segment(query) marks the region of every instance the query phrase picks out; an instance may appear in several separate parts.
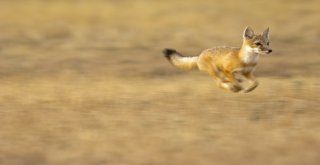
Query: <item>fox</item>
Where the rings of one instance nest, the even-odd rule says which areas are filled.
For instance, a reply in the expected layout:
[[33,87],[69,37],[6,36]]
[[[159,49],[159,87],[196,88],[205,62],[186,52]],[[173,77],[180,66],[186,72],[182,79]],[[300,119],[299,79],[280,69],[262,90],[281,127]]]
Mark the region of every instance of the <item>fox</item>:
[[[253,74],[257,65],[258,61],[260,55],[266,55],[271,53],[272,49],[270,48],[269,35],[269,27],[260,34],[256,34],[250,26],[247,26],[244,30],[242,36],[242,43],[241,47],[237,47],[223,46],[211,48],[202,51],[199,55],[195,56],[185,56],[180,53],[174,49],[170,48],[165,48],[163,51],[164,56],[177,68],[185,70],[199,70],[208,73],[215,81],[217,86],[223,89],[233,92],[238,92],[242,91],[246,93],[253,91],[259,84],[254,75]],[[242,84],[245,80],[248,84],[244,88]]]

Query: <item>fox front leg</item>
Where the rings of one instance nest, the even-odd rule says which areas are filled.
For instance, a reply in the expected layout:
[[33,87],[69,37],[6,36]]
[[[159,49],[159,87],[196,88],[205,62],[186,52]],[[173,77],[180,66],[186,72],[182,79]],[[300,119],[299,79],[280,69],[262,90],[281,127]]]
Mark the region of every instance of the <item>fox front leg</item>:
[[242,73],[238,71],[233,71],[232,74],[234,78],[234,80],[238,83],[242,83],[244,80]]
[[248,80],[250,84],[249,87],[245,88],[244,91],[246,93],[248,93],[254,90],[259,84],[258,82],[254,77],[252,73],[247,73],[249,74],[244,74],[244,78],[245,76]]

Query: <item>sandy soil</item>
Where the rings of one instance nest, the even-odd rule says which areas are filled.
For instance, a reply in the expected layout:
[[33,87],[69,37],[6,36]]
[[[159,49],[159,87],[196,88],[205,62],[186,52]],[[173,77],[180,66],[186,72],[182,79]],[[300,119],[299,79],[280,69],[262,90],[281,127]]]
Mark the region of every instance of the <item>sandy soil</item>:
[[[11,165],[101,164],[128,165],[158,165],[267,164],[283,165],[320,164],[320,99],[319,90],[320,42],[319,1],[313,0],[306,2],[282,0],[247,1],[243,4],[239,1],[198,1],[194,0],[180,1],[151,1],[143,0],[133,1],[73,0],[67,1],[14,0],[0,1],[0,164]],[[271,46],[274,51],[271,55],[261,57],[256,73],[260,86],[251,93],[231,93],[217,88],[209,76],[200,72],[186,72],[175,69],[162,57],[161,50],[166,47],[173,47],[188,55],[195,55],[204,49],[215,46],[224,45],[240,46],[243,28],[249,24],[258,32],[262,32],[268,25],[271,30]]]

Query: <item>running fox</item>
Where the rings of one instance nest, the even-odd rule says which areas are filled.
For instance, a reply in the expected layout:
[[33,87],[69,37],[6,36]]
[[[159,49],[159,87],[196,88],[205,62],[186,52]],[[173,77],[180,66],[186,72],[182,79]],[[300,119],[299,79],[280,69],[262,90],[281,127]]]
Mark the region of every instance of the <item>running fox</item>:
[[[181,69],[190,70],[199,70],[207,72],[216,82],[219,87],[229,90],[233,92],[238,92],[242,90],[246,93],[251,91],[255,89],[258,85],[258,81],[255,80],[253,73],[257,64],[258,60],[260,54],[268,54],[272,52],[269,46],[269,27],[261,34],[255,34],[251,27],[247,26],[243,33],[243,42],[241,48],[231,47],[218,47],[205,50],[201,52],[199,56],[188,57],[184,56],[175,50],[173,49],[164,49],[163,53],[168,60],[176,67]],[[242,88],[241,82],[245,79],[251,84],[246,88]]]

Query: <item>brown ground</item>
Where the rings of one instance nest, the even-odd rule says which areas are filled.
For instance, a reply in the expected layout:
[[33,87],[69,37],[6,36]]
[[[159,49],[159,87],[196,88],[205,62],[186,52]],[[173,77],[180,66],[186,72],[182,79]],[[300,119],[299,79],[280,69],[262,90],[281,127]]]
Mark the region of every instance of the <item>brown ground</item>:
[[[95,0],[46,1],[36,0],[7,0],[0,3],[0,165],[44,165],[97,164],[128,165],[179,165],[246,164],[307,165],[320,163],[320,127],[319,98],[320,42],[319,1],[314,0],[306,1],[270,0],[237,2],[212,0],[204,1],[191,0],[183,1],[155,1],[139,0],[135,1]],[[250,94],[235,94],[218,89],[210,78],[204,73],[179,71],[172,67],[160,54],[163,47],[173,47],[187,54],[197,54],[203,49],[224,44],[236,46],[241,44],[241,33],[246,25],[250,25],[257,31],[262,31],[269,25],[271,29],[271,44],[274,51],[270,56],[261,56],[256,75],[261,85]]]

